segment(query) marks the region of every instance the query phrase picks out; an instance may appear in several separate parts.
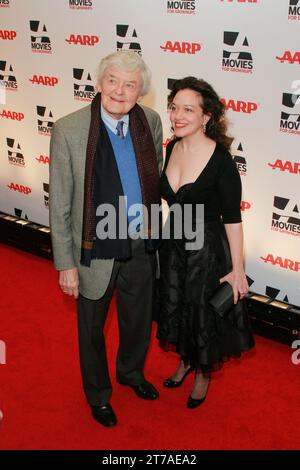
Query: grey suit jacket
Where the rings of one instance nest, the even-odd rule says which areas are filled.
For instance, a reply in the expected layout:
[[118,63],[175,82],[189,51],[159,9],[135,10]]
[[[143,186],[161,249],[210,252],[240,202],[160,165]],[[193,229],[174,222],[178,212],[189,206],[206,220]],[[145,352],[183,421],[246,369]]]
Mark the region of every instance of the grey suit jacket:
[[[90,105],[60,119],[54,124],[50,144],[50,224],[55,266],[57,270],[64,270],[77,267],[79,274],[79,290],[82,295],[93,300],[100,298],[104,293],[108,285],[111,276],[114,260],[92,260],[90,268],[80,265],[84,192],[84,181],[87,143],[91,116],[91,107]],[[157,155],[158,166],[160,172],[162,165],[162,127],[159,115],[149,108],[142,106],[146,116],[152,133]]]

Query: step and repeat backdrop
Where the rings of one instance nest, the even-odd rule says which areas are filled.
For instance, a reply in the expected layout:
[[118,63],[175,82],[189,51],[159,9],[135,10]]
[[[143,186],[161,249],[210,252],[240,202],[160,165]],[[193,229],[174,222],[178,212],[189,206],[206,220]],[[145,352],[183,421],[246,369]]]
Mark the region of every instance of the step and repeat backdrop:
[[300,306],[300,195],[299,184],[300,162],[300,0],[150,0],[0,0],[0,210],[48,226],[49,166],[49,143],[53,121],[91,102],[95,93],[95,71],[102,57],[116,50],[133,50],[144,58],[154,74],[152,92],[142,102],[160,112],[164,127],[164,146],[172,136],[167,113],[167,95],[173,80],[189,75],[200,77],[212,84],[226,105],[231,134],[234,138],[232,153],[243,182],[243,199],[242,204],[245,238],[247,272],[254,282],[251,290]]

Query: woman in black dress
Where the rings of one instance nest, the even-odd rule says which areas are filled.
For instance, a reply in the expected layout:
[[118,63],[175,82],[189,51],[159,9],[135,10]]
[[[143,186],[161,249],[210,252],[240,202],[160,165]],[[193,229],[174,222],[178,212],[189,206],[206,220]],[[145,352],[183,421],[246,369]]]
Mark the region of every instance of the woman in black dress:
[[[179,387],[189,372],[195,370],[195,378],[193,388],[187,402],[188,408],[194,408],[200,405],[205,399],[211,372],[218,369],[225,360],[251,348],[254,342],[243,299],[249,288],[243,266],[243,235],[240,210],[241,194],[241,180],[235,164],[229,152],[232,139],[226,136],[225,108],[213,88],[206,82],[190,76],[175,82],[169,98],[169,109],[174,138],[167,146],[166,159],[161,179],[161,194],[169,205],[178,204],[184,209],[186,203],[195,208],[198,204],[204,204],[204,242],[202,248],[190,250],[186,249],[187,239],[174,237],[164,238],[160,251],[161,276],[160,285],[160,304],[157,336],[165,350],[173,346],[181,357],[176,372],[164,382],[164,386],[171,388]],[[234,306],[226,316],[222,318],[212,310],[208,303],[220,282],[228,281],[234,290]]]

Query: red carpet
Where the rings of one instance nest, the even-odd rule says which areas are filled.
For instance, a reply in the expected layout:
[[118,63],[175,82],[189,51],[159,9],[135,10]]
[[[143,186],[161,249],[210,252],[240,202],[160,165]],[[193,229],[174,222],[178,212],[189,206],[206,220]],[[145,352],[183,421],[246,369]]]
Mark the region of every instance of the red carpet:
[[0,449],[211,449],[300,449],[300,415],[299,411],[300,366],[293,365],[290,358],[292,351],[289,347],[258,337],[255,350],[247,354],[240,360],[231,360],[221,371],[214,375],[206,402],[199,409],[189,410],[184,406],[192,384],[192,376],[188,377],[183,386],[177,390],[165,390],[160,383],[176,368],[177,358],[175,354],[162,352],[158,347],[154,335],[147,362],[146,377],[157,386],[161,394],[160,399],[154,402],[146,402],[137,398],[132,390],[115,383],[115,358],[117,343],[117,327],[113,304],[107,324],[107,343],[114,389],[112,403],[119,419],[118,427],[110,429],[103,428],[92,419],[82,391],[78,360],[75,301],[61,294],[57,284],[57,275],[50,262],[0,244],[1,275],[0,322],[0,339],[6,343],[7,363],[0,366],[0,407],[4,413],[4,418],[0,426]]

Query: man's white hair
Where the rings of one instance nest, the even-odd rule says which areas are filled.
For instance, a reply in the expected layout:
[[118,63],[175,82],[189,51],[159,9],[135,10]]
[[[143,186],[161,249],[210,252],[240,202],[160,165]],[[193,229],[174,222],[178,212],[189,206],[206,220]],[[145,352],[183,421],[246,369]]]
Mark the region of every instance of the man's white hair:
[[97,73],[97,82],[100,82],[107,68],[112,65],[117,67],[122,70],[131,72],[138,70],[140,71],[142,84],[141,91],[141,95],[144,96],[149,92],[151,83],[151,72],[150,70],[142,58],[136,52],[130,51],[119,51],[108,55],[102,59],[99,65]]

